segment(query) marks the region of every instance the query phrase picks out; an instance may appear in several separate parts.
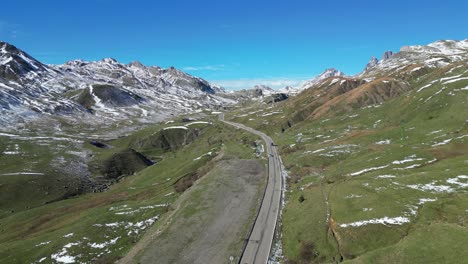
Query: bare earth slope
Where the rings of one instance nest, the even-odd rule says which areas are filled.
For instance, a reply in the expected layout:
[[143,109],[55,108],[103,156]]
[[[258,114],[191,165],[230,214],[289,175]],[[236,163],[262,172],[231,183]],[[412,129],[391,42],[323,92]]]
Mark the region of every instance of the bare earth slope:
[[135,263],[227,263],[230,256],[238,256],[245,236],[250,225],[259,196],[259,190],[264,174],[264,165],[258,160],[231,160],[229,161],[222,161],[193,188],[190,196],[185,196],[185,200],[181,202],[180,208],[173,216],[173,221],[168,228],[155,238],[134,260]]

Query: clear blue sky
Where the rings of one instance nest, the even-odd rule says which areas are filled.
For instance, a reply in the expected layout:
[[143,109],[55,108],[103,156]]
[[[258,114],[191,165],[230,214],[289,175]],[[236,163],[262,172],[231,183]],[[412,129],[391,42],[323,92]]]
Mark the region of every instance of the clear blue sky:
[[174,0],[138,1],[92,0],[69,1],[55,0],[31,1],[3,1],[0,5],[0,40],[10,42],[45,63],[59,64],[72,59],[97,60],[106,57],[112,57],[124,63],[137,60],[147,65],[174,66],[190,73],[232,88],[237,88],[262,82],[277,87],[312,77],[328,67],[335,67],[350,75],[360,72],[372,55],[379,57],[386,50],[398,51],[402,45],[425,44],[441,39],[468,39],[468,1],[412,1],[408,0],[380,1],[297,1],[293,0],[273,1]]

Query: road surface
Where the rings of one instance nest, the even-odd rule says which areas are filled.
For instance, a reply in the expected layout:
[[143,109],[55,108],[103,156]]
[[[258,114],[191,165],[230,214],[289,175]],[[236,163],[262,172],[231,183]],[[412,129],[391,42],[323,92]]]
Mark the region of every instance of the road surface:
[[225,123],[250,132],[259,136],[266,142],[266,149],[268,156],[268,172],[267,183],[264,195],[258,215],[256,219],[251,233],[244,251],[239,262],[241,264],[264,264],[268,262],[273,242],[277,222],[279,214],[281,199],[282,178],[280,162],[276,147],[275,147],[272,139],[265,134],[244,125],[224,120],[224,114],[220,114],[219,119]]

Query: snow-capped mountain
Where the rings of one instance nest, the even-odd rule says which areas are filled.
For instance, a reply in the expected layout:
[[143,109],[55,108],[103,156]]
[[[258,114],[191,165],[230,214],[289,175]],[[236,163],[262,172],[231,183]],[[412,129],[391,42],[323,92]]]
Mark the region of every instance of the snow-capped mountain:
[[444,67],[450,63],[462,61],[468,59],[468,39],[459,41],[453,40],[442,40],[431,43],[427,45],[403,46],[398,53],[385,52],[381,61],[377,61],[374,57],[371,61],[358,76],[367,77],[378,76],[384,73],[386,74],[398,72],[406,67],[413,67],[413,72],[425,68],[433,68]]
[[251,89],[257,91],[258,94],[262,96],[266,96],[270,95],[274,93],[276,93],[276,91],[270,87],[266,85],[256,85]]
[[165,116],[172,114],[195,111],[207,108],[214,108],[229,104],[235,103],[234,100],[223,97],[224,91],[221,87],[213,85],[203,79],[189,75],[173,67],[166,69],[155,66],[146,66],[139,62],[123,64],[111,58],[90,62],[79,60],[73,60],[61,65],[46,65],[38,61],[23,51],[5,42],[0,42],[0,107],[2,112],[0,123],[4,125],[38,116],[51,115],[59,115],[74,118],[112,122],[116,120],[122,120],[134,117],[160,119]]
[[322,73],[314,78],[303,83],[298,89],[301,90],[307,89],[315,85],[328,78],[333,77],[337,77],[344,76],[346,75],[342,72],[334,68],[328,68]]
[[286,87],[279,89],[275,92],[280,93],[284,93],[290,95],[294,95],[298,93],[299,93],[299,89],[291,86],[286,86]]

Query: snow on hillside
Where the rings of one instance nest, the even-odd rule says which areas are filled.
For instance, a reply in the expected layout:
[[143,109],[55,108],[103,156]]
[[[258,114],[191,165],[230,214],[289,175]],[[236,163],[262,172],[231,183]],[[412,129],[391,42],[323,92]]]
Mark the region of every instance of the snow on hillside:
[[345,75],[344,73],[338,70],[333,68],[328,68],[330,69],[326,69],[324,72],[312,79],[307,81],[304,83],[299,87],[298,88],[299,90],[303,90],[311,87],[317,84],[326,79],[331,77],[335,77],[339,76],[344,77]]
[[[0,107],[2,114],[0,118],[0,124],[6,125],[46,115],[59,115],[78,120],[90,120],[94,119],[109,122],[136,117],[151,119],[153,117],[157,119],[172,114],[186,113],[203,109],[214,109],[236,103],[235,99],[228,99],[223,96],[225,92],[221,87],[213,85],[203,79],[189,75],[172,67],[165,69],[155,66],[146,66],[138,62],[123,64],[111,58],[106,58],[99,61],[91,61],[75,60],[59,65],[45,65],[36,60],[23,51],[5,42],[0,42]],[[128,105],[131,100],[136,100],[137,104]],[[101,87],[99,94],[96,90]]]

